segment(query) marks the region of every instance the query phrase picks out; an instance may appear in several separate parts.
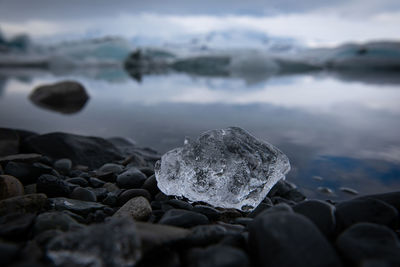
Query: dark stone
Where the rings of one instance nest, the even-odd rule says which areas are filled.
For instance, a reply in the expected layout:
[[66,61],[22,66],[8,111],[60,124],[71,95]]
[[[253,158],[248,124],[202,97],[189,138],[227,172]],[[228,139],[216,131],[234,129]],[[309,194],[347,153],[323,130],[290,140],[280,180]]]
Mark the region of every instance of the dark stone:
[[134,225],[134,221],[127,218],[121,219],[113,219],[106,223],[93,224],[77,231],[71,231],[56,237],[48,244],[47,251],[47,257],[57,266],[108,266],[112,267],[129,266],[134,266],[139,259],[141,254],[140,243],[140,239]]
[[187,228],[193,227],[194,226],[208,224],[209,222],[208,218],[204,215],[191,211],[184,210],[178,209],[171,209],[166,212],[160,220],[159,223],[169,225]]
[[114,183],[116,181],[117,175],[115,173],[111,172],[101,172],[99,171],[95,173],[96,177],[103,181],[107,182],[110,183],[108,182]]
[[0,200],[6,199],[11,197],[20,196],[24,194],[24,188],[20,181],[16,178],[12,176],[8,175],[0,175]]
[[192,249],[189,253],[187,261],[187,266],[194,267],[207,267],[211,266],[216,267],[245,267],[250,265],[249,260],[245,252],[236,248],[231,247],[229,246],[217,245],[215,246],[210,246],[206,248],[198,248]]
[[42,155],[41,155],[33,153],[29,154],[16,154],[3,157],[0,158],[0,164],[4,164],[5,166],[9,161],[25,163],[31,164],[36,162],[43,161],[43,159]]
[[57,177],[50,175],[44,174],[39,177],[37,181],[37,192],[46,194],[49,197],[68,197],[71,192],[69,185],[67,182]]
[[114,192],[109,192],[106,197],[102,200],[102,204],[103,203],[106,205],[111,206],[113,207],[118,205],[118,194],[112,193]]
[[15,260],[17,256],[19,251],[19,246],[17,245],[12,243],[8,243],[0,241],[0,266],[7,266]]
[[74,189],[70,195],[70,198],[75,199],[86,201],[96,202],[97,200],[95,193],[87,189],[80,187],[78,187]]
[[142,189],[146,189],[152,196],[155,196],[160,191],[157,185],[157,181],[155,177],[155,175],[153,175],[146,179],[142,186]]
[[259,214],[265,210],[272,207],[272,204],[268,204],[261,202],[254,210],[247,215],[247,217],[252,218],[254,218]]
[[220,214],[219,219],[220,220],[224,222],[229,222],[239,217],[242,217],[242,215],[238,210],[234,209],[223,209]]
[[253,222],[253,218],[249,217],[239,217],[241,218],[236,218],[234,221],[235,224],[239,224],[245,226],[247,229],[248,225],[249,225]]
[[150,202],[152,198],[150,194],[147,190],[143,189],[129,189],[125,191],[118,196],[118,204],[122,206],[124,204],[131,199],[138,196],[142,196],[149,200]]
[[89,98],[88,94],[83,86],[77,82],[71,81],[64,81],[53,84],[41,86],[38,87],[33,90],[29,97],[32,102],[38,106],[42,108],[66,114],[70,114],[78,112],[84,107]]
[[69,158],[75,164],[79,164],[88,166],[93,169],[97,168],[106,163],[122,159],[118,149],[112,144],[104,139],[96,137],[89,137],[64,133],[51,133],[47,134],[28,137],[23,143],[25,151],[45,155],[54,159],[65,158]]
[[294,189],[296,189],[296,187],[294,184],[282,179],[281,179],[274,185],[268,193],[267,195],[269,198],[276,197],[284,197],[289,192]]
[[215,221],[219,219],[221,215],[221,212],[214,208],[209,206],[203,205],[196,205],[195,207],[194,205],[193,211],[204,215],[211,221]]
[[121,188],[129,189],[136,188],[140,188],[143,184],[147,178],[146,177],[142,172],[135,168],[131,168],[117,176],[117,181],[116,179],[117,185]]
[[89,184],[87,180],[83,178],[79,177],[75,177],[73,178],[69,178],[65,180],[66,182],[78,185],[83,187],[87,187]]
[[356,199],[364,199],[371,198],[380,200],[385,202],[391,205],[397,209],[400,214],[400,192],[389,192],[391,193],[387,193],[379,194],[364,196]]
[[395,233],[385,226],[369,223],[356,223],[345,231],[337,238],[336,245],[340,253],[350,266],[361,266],[363,262],[370,260],[378,260],[385,264],[384,266],[400,266],[400,245]]
[[336,228],[335,207],[329,203],[318,200],[309,200],[297,204],[297,205],[293,206],[293,210],[297,213],[301,214],[305,216],[313,222],[326,237],[331,237],[334,233]]
[[157,193],[154,197],[155,200],[160,201],[166,201],[170,199],[169,197],[162,192],[161,191]]
[[60,197],[58,198],[50,198],[49,200],[53,206],[55,210],[62,211],[67,210],[80,215],[85,216],[92,212],[95,212],[96,210],[100,210],[104,209],[105,206],[99,203],[93,202],[84,201],[66,198]]
[[254,255],[258,266],[266,266],[270,267],[281,266],[305,266],[309,267],[330,266],[342,266],[335,252],[335,251],[315,225],[308,219],[302,215],[290,212],[268,212],[268,210],[255,218],[253,223],[249,227],[249,249]]
[[47,246],[48,242],[52,240],[55,237],[63,233],[63,231],[56,229],[49,229],[51,230],[46,230],[35,236],[34,239],[41,248],[43,249]]
[[153,168],[145,167],[141,167],[138,169],[148,177],[152,177],[150,176],[154,175],[154,170]]
[[295,202],[279,196],[275,196],[271,198],[271,200],[273,203],[275,205],[283,203],[287,204],[291,206],[295,205],[297,203]]
[[101,201],[105,198],[107,197],[108,193],[107,189],[105,188],[95,188],[90,190],[96,195],[97,201]]
[[31,227],[36,216],[31,213],[12,213],[0,217],[0,237],[8,239],[28,239],[29,237],[28,233],[29,233]]
[[99,179],[94,177],[90,177],[89,180],[90,184],[94,187],[96,188],[101,187],[105,184],[105,182]]
[[189,211],[193,210],[193,206],[189,203],[181,200],[175,199],[171,199],[165,202],[165,203],[172,206],[173,208],[180,209],[189,210]]
[[26,185],[36,183],[38,177],[43,174],[47,174],[51,173],[51,170],[31,165],[31,164],[16,162],[9,162],[6,166],[4,172],[9,175],[16,177],[22,184]]
[[118,174],[122,172],[124,168],[124,166],[118,164],[112,163],[107,163],[103,165],[98,169],[98,172],[103,173],[107,173],[112,172],[110,173]]
[[27,195],[19,196],[6,199],[0,201],[0,216],[12,213],[35,213],[40,211],[48,204],[48,200],[46,194],[29,194]]
[[79,224],[72,218],[67,214],[62,212],[45,212],[47,213],[42,213],[37,216],[35,222],[33,229],[34,229],[34,234],[37,235],[45,231],[50,230],[56,230],[67,231],[81,228],[83,226]]
[[62,159],[60,159],[56,161],[55,161],[54,165],[53,165],[55,169],[61,173],[66,174],[68,174],[70,171],[72,167],[72,161],[70,159],[66,158]]
[[300,202],[306,199],[306,196],[298,190],[296,189],[292,189],[285,193],[282,197],[289,200],[296,202]]
[[113,217],[126,217],[126,216],[130,217],[136,221],[146,221],[150,216],[152,212],[152,210],[151,206],[149,202],[145,197],[139,196],[131,199],[122,206],[119,210],[114,213]]
[[209,245],[218,243],[224,237],[228,234],[228,232],[223,226],[217,225],[213,224],[215,225],[200,225],[192,228],[191,231],[190,235],[189,235],[185,238],[184,243],[187,246],[207,246]]
[[349,201],[342,202],[336,205],[336,211],[337,227],[339,232],[358,222],[368,222],[385,225],[395,230],[398,225],[399,215],[397,209],[390,205],[382,201],[377,199],[372,199],[366,198],[364,199],[357,199]]

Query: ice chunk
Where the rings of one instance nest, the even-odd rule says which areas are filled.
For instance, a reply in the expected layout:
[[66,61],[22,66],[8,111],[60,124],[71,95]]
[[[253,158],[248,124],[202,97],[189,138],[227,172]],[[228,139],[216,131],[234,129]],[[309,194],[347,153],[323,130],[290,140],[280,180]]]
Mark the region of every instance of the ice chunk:
[[165,194],[185,197],[192,201],[202,201],[217,207],[232,208],[249,211],[257,207],[277,181],[284,179],[286,174],[290,169],[289,159],[280,150],[268,143],[257,139],[243,129],[236,127],[230,127],[225,129],[211,130],[201,134],[199,138],[193,141],[186,139],[183,147],[176,148],[163,155],[160,161],[156,162],[155,173],[159,188]]

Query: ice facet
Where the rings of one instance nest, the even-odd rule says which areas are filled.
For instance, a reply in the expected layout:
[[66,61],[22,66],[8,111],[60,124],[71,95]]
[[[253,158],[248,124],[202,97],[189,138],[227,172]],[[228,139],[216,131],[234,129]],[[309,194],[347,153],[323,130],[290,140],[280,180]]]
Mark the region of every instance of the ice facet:
[[246,131],[238,127],[231,127],[224,129],[211,130],[202,134],[195,140],[185,139],[184,145],[165,153],[155,167],[155,173],[159,189],[167,195],[183,196],[192,201],[202,201],[217,207],[229,208],[250,211],[257,207],[277,181],[284,178],[290,168],[289,160],[280,150],[268,143],[257,139]]

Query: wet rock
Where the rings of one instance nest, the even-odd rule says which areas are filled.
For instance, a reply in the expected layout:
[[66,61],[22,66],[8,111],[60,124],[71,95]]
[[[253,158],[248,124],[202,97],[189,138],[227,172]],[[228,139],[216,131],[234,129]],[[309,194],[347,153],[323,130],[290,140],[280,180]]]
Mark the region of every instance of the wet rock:
[[134,266],[141,256],[140,239],[133,221],[127,218],[121,219],[113,219],[109,222],[105,223],[91,225],[77,231],[69,232],[56,237],[48,244],[47,253],[48,258],[57,266],[99,266],[122,267]]
[[116,192],[120,190],[118,186],[113,183],[107,182],[109,183],[105,183],[103,186],[103,188],[104,188],[109,192]]
[[78,112],[84,107],[89,98],[88,94],[82,85],[76,82],[70,81],[63,81],[55,84],[39,86],[33,90],[29,97],[32,102],[40,107],[54,111],[66,114],[70,114]]
[[117,176],[117,183],[120,188],[130,189],[135,188],[140,188],[143,184],[147,178],[144,174],[137,169],[136,168],[132,168]]
[[130,217],[134,219],[134,220],[143,221],[147,220],[153,211],[149,202],[146,198],[140,196],[131,199],[122,206],[113,216],[114,217]]
[[42,166],[37,166],[25,163],[17,162],[10,162],[6,165],[5,170],[4,170],[6,174],[16,177],[22,184],[26,185],[36,183],[37,180],[40,175],[45,174],[49,174],[53,171],[51,169],[40,167]]
[[79,177],[75,177],[73,178],[69,178],[65,180],[66,182],[78,185],[83,187],[87,187],[89,184],[87,180],[83,178]]
[[180,209],[189,210],[189,211],[193,210],[193,206],[189,203],[185,201],[176,199],[171,199],[165,202],[165,203],[172,206],[173,208]]
[[376,199],[383,201],[388,204],[391,205],[397,209],[400,214],[400,192],[390,192],[388,193],[378,194],[370,195],[358,198],[356,199],[365,199],[369,198]]
[[215,225],[200,225],[192,228],[191,231],[190,235],[187,236],[184,243],[189,246],[206,246],[217,243],[228,234],[228,232],[223,226],[213,224]]
[[97,210],[101,210],[105,208],[105,206],[99,203],[95,202],[93,202],[83,201],[79,200],[60,197],[58,198],[50,198],[49,200],[55,210],[62,211],[66,210],[75,213],[79,215],[85,216],[92,212],[94,212]]
[[20,196],[24,194],[24,188],[20,181],[14,177],[9,175],[0,175],[0,200],[9,198],[11,197]]
[[122,165],[111,163],[106,163],[100,167],[98,171],[101,173],[107,173],[112,172],[110,173],[118,174],[122,172],[124,168]]
[[399,215],[397,210],[392,206],[382,201],[375,199],[367,199],[357,199],[349,201],[342,202],[336,205],[336,216],[338,227],[339,232],[348,227],[356,223],[361,222],[368,222],[385,225],[395,230],[398,225]]
[[140,167],[139,170],[140,171],[146,175],[148,177],[152,177],[150,176],[154,175],[154,170],[153,168],[145,167]]
[[82,228],[83,226],[77,223],[75,220],[65,213],[61,212],[45,212],[37,216],[33,229],[36,236],[37,235],[48,230],[58,230],[65,231],[77,229]]
[[209,206],[203,205],[195,205],[193,209],[194,212],[200,213],[206,216],[211,221],[215,221],[219,219],[221,215],[221,212],[214,208]]
[[37,181],[37,192],[46,194],[49,197],[68,197],[71,192],[71,190],[68,183],[65,181],[55,176],[46,174],[40,176]]
[[170,151],[163,155],[161,160],[155,165],[155,173],[160,190],[166,194],[186,197],[192,201],[202,201],[217,207],[242,209],[247,211],[252,210],[263,200],[275,183],[284,178],[290,167],[289,160],[281,151],[269,144],[257,139],[242,129],[237,127],[230,128],[205,132],[197,139],[193,141],[185,140],[184,146]]
[[305,216],[313,222],[325,236],[329,237],[333,236],[336,228],[335,207],[329,203],[318,200],[309,200],[297,204],[297,205],[293,206],[293,210],[297,213],[301,214]]
[[381,266],[400,266],[400,244],[395,233],[385,226],[369,223],[357,223],[346,230],[337,238],[336,245],[340,253],[348,262],[352,266],[361,266],[363,262],[372,261],[372,260],[381,262]]
[[318,187],[317,190],[322,193],[328,195],[334,195],[334,191],[331,189],[327,187]]
[[40,211],[48,204],[48,200],[46,194],[27,194],[29,195],[18,196],[6,199],[0,201],[0,215],[4,215],[12,213],[35,213]]
[[170,225],[180,227],[188,228],[199,225],[208,224],[209,222],[208,218],[204,215],[191,211],[184,210],[178,209],[171,209],[166,212],[160,220],[159,223],[162,224]]
[[236,267],[244,267],[249,266],[250,262],[245,252],[236,248],[231,247],[229,246],[217,245],[215,246],[210,246],[206,248],[197,248],[193,249],[189,252],[187,264],[191,267],[207,267],[211,266],[216,267],[223,267],[227,266]]
[[24,144],[25,150],[34,153],[42,154],[54,159],[68,158],[75,164],[85,165],[93,169],[97,168],[108,162],[122,159],[118,149],[112,144],[104,139],[96,137],[90,137],[64,133],[50,133],[45,135],[30,136],[24,140]]
[[64,174],[68,174],[70,171],[72,167],[72,161],[70,159],[66,158],[62,159],[60,159],[55,162],[54,165],[53,165],[56,170]]
[[14,240],[17,239],[28,239],[28,234],[32,225],[36,215],[31,213],[11,213],[9,214],[5,214],[0,217],[0,237],[2,238]]
[[118,204],[120,205],[124,205],[126,202],[135,197],[141,196],[146,198],[150,202],[152,198],[150,194],[147,190],[143,189],[129,189],[125,191],[118,196]]
[[254,255],[257,261],[257,266],[267,266],[271,267],[278,266],[305,266],[309,267],[328,266],[342,266],[334,250],[325,238],[314,224],[304,216],[295,213],[287,212],[264,212],[255,218],[253,223],[249,227],[249,249]]
[[147,190],[152,196],[155,196],[160,191],[157,185],[157,181],[155,177],[155,175],[153,175],[148,178],[147,178],[145,182],[143,183],[142,188],[143,189]]
[[252,218],[254,218],[259,214],[267,209],[272,207],[272,202],[271,204],[267,204],[262,202],[262,203],[259,204],[256,209],[255,209],[250,213],[249,213],[247,217]]
[[87,189],[80,187],[78,187],[74,189],[70,195],[70,198],[79,200],[86,201],[96,202],[97,200],[96,194]]

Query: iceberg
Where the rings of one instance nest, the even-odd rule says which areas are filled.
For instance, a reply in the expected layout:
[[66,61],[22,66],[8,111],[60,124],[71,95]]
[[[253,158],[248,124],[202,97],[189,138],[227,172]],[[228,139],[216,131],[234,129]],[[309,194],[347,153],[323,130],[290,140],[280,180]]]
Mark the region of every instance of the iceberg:
[[238,127],[230,127],[225,129],[210,130],[202,134],[195,140],[186,139],[183,146],[172,150],[163,155],[160,161],[156,163],[155,174],[159,188],[164,194],[184,197],[194,202],[198,201],[205,202],[215,207],[232,208],[244,211],[250,211],[257,207],[266,196],[272,187],[290,171],[290,164],[286,155],[272,145],[256,138],[246,131]]

